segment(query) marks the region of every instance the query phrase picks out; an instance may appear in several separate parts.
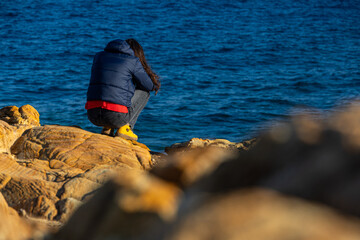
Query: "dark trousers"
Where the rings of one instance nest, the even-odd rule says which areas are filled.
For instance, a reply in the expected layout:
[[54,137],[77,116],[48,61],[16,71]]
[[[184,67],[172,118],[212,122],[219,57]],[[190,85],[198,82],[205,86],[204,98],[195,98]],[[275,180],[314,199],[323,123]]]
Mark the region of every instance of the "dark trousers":
[[89,109],[87,112],[88,118],[93,124],[97,126],[101,126],[111,128],[119,128],[127,124],[129,124],[131,127],[133,129],[138,118],[141,112],[146,105],[150,97],[150,93],[139,89],[136,89],[134,94],[131,100],[131,107],[128,108],[128,113],[121,113],[112,111],[105,109],[99,108]]

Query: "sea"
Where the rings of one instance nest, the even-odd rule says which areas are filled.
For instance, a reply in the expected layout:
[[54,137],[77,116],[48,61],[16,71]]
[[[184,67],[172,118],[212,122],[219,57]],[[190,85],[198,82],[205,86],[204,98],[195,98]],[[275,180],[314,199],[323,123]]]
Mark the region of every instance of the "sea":
[[203,138],[223,138],[237,142],[257,136],[279,121],[287,121],[290,115],[303,110],[326,114],[331,113],[343,105],[359,99],[360,89],[360,0],[209,0],[205,1],[185,0],[130,0],[126,1],[116,0],[1,0],[0,5],[0,107],[29,104],[36,108],[40,114],[41,124],[75,125],[89,131],[99,133],[102,129],[89,122],[84,108],[93,57],[98,52],[111,40],[133,38],[137,39],[144,48],[145,55],[152,68],[161,78],[162,88],[156,96],[152,93],[150,100],[139,118],[134,130],[140,141],[155,151],[163,151],[164,147],[196,137]]

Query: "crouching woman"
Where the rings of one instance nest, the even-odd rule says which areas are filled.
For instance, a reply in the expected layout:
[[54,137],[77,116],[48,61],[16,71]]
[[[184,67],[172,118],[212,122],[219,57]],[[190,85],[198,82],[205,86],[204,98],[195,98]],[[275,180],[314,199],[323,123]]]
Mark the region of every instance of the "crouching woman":
[[87,102],[85,106],[88,118],[94,125],[103,127],[102,133],[113,136],[116,129],[118,129],[114,136],[122,137],[132,140],[136,140],[139,138],[132,131],[139,116],[149,100],[150,95],[150,91],[155,91],[156,95],[160,87],[159,76],[155,74],[147,63],[142,47],[135,39],[119,40],[120,39],[109,42],[103,51],[97,53],[94,58],[91,72],[91,76],[87,94]]

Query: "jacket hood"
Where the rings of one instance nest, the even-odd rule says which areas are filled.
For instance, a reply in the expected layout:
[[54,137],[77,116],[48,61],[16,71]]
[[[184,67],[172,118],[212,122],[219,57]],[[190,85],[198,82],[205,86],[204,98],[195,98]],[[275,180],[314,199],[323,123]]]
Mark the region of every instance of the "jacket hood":
[[110,41],[107,45],[104,50],[108,52],[117,53],[122,53],[127,54],[133,56],[134,56],[134,52],[133,51],[129,45],[125,40],[117,39],[116,40]]

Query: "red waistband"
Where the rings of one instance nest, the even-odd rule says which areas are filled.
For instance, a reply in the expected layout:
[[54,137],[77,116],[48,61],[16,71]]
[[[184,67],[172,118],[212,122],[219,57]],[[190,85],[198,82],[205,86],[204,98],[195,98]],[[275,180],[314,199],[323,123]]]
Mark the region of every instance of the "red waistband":
[[128,109],[126,106],[113,103],[99,100],[94,100],[96,101],[87,101],[86,106],[85,104],[85,109],[100,108],[98,107],[105,109],[117,112],[124,113],[128,113]]

